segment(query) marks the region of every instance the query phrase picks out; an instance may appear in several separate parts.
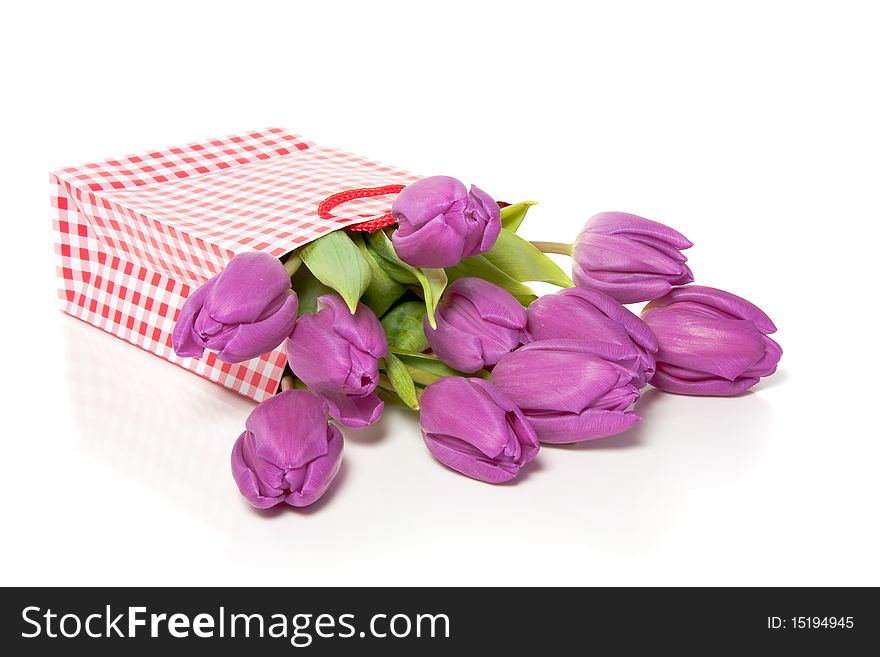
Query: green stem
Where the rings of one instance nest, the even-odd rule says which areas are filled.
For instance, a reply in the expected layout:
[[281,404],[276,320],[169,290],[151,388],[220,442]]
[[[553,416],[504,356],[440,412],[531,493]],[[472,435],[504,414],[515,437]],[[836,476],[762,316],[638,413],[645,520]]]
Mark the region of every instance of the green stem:
[[276,394],[290,390],[308,390],[308,387],[299,379],[295,377],[288,370],[282,377],[278,390]]
[[425,386],[432,384],[441,378],[443,378],[443,376],[416,369],[410,366],[406,366],[408,372],[414,383]]
[[297,252],[292,252],[287,258],[284,262],[284,266],[288,273],[291,278],[300,267],[303,261],[300,256]]
[[572,244],[559,243],[555,242],[532,241],[530,243],[544,253],[552,253],[570,256],[572,256],[573,248]]

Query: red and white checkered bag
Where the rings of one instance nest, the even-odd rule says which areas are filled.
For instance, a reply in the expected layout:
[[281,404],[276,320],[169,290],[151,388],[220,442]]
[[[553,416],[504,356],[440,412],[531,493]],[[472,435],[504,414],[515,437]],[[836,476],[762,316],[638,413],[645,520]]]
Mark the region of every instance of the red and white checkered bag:
[[222,269],[235,254],[256,249],[278,257],[328,232],[388,212],[393,196],[358,199],[334,210],[334,219],[320,219],[317,204],[332,194],[348,189],[410,183],[417,178],[413,174],[335,149],[320,146],[281,129],[270,129],[62,169],[49,176],[61,299],[64,311],[202,376],[258,401],[275,393],[286,361],[282,348],[242,364],[224,364],[210,351],[200,360],[177,357],[171,345],[173,325],[189,292]]

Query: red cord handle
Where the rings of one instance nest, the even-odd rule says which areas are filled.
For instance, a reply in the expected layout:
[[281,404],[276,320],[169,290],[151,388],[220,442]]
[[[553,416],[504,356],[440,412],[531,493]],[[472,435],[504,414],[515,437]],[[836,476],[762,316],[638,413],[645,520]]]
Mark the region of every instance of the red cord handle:
[[[345,203],[355,199],[373,197],[399,193],[406,186],[401,184],[394,184],[371,188],[357,188],[336,193],[326,198],[318,205],[317,214],[322,219],[333,219],[332,210]],[[395,224],[390,211],[378,216],[374,217],[366,221],[349,226],[348,230],[371,232]]]

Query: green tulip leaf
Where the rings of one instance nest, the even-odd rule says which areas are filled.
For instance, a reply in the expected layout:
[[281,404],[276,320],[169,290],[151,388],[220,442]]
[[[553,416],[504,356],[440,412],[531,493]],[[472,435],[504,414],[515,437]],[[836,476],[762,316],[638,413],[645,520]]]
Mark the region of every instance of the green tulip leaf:
[[456,376],[488,378],[489,373],[483,370],[470,374],[461,372],[447,365],[434,355],[395,349],[394,353],[406,366],[415,382],[420,385],[427,385],[446,376]]
[[350,235],[351,239],[356,245],[370,266],[371,274],[370,284],[362,296],[363,303],[372,309],[377,316],[381,317],[407,290],[406,285],[394,279],[380,263],[377,257],[360,235]]
[[563,287],[571,287],[575,284],[564,271],[536,247],[529,242],[511,231],[502,229],[493,248],[483,255],[487,260],[515,280],[521,282],[544,282]]
[[371,279],[371,269],[369,263],[345,231],[337,230],[323,236],[304,247],[301,252],[302,261],[319,281],[339,293],[353,314],[356,310],[359,299],[369,286]]
[[409,407],[414,410],[419,410],[418,398],[413,380],[407,368],[402,361],[390,352],[385,359],[385,367],[387,375],[395,391],[402,401]]
[[393,280],[405,285],[418,283],[414,268],[402,261],[396,253],[392,243],[385,232],[380,230],[366,235],[365,242],[371,252],[375,257],[377,263]]
[[428,345],[423,326],[423,319],[426,313],[425,305],[422,301],[408,300],[399,303],[391,308],[380,320],[387,338],[389,347],[392,351],[399,349],[414,352],[420,352],[427,349]]
[[529,208],[538,203],[535,201],[526,201],[520,203],[512,204],[501,209],[501,219],[502,227],[512,232],[516,232],[525,218]]
[[506,290],[519,300],[522,305],[527,306],[538,297],[533,289],[516,280],[489,261],[484,255],[468,257],[454,267],[446,270],[450,281],[465,277],[475,277],[484,279]]
[[316,312],[317,308],[317,297],[322,295],[334,293],[332,289],[324,285],[305,267],[300,267],[292,277],[292,289],[297,293],[298,299],[298,316]]
[[436,328],[435,312],[441,296],[446,287],[448,280],[445,270],[441,269],[415,269],[416,275],[422,287],[424,294],[424,299],[429,323],[432,328]]
[[385,232],[380,230],[366,236],[366,243],[376,257],[378,263],[388,274],[392,279],[402,284],[411,284],[418,283],[422,289],[429,322],[432,328],[436,328],[435,311],[440,298],[447,284],[447,273],[442,269],[415,268],[402,261],[395,252],[391,241]]

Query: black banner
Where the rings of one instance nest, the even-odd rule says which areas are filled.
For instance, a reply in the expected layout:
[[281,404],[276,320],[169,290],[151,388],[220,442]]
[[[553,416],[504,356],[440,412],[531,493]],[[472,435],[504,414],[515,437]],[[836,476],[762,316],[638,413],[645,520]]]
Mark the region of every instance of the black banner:
[[806,588],[798,589],[606,589],[510,588],[506,589],[234,588],[172,589],[167,588],[4,588],[0,619],[4,654],[53,654],[82,649],[91,655],[115,655],[135,647],[164,654],[192,654],[193,650],[268,648],[275,654],[348,654],[366,650],[390,654],[446,654],[459,649],[484,649],[516,655],[529,651],[586,653],[611,648],[613,654],[639,649],[713,654],[720,650],[763,648],[849,654],[848,650],[871,645],[876,641],[879,609],[875,589]]

